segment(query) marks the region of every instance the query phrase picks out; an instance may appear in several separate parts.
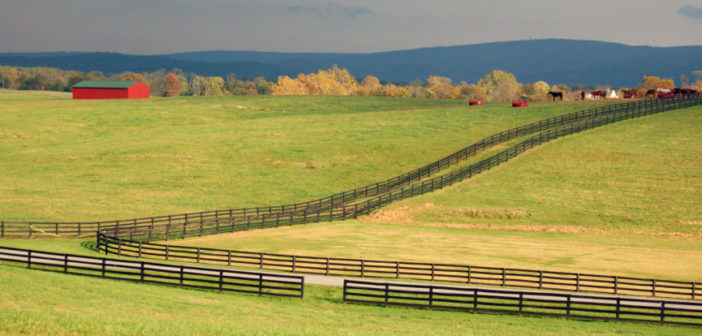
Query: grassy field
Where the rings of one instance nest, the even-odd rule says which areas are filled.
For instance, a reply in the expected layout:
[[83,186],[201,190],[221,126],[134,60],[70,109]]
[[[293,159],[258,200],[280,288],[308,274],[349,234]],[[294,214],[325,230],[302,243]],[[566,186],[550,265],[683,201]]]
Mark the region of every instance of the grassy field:
[[[424,100],[347,97],[190,97],[128,101],[74,101],[65,93],[0,91],[0,220],[102,220],[245,206],[270,205],[302,201],[388,178],[421,166],[495,132],[543,118],[593,106],[569,103],[514,109],[496,104],[468,109],[463,102]],[[586,272],[702,281],[702,166],[701,107],[619,123],[547,143],[498,168],[453,187],[399,203],[355,221],[324,223],[174,241],[180,244],[322,256],[409,260]],[[221,334],[516,334],[526,335],[595,334],[640,335],[693,333],[695,329],[639,324],[572,321],[557,319],[343,305],[339,289],[310,286],[304,301],[205,292],[68,276],[0,266],[0,334],[95,334]],[[91,255],[89,240],[45,239],[41,240],[0,240],[0,245]]]
[[698,332],[697,328],[628,323],[600,322],[530,317],[416,309],[388,308],[341,303],[341,288],[306,286],[305,300],[284,299],[235,294],[220,294],[209,292],[82,277],[0,266],[0,330],[0,334],[51,335],[89,334],[94,335],[351,335],[497,335],[688,335]]
[[698,130],[702,122],[702,108],[698,107],[632,120],[561,139],[544,145],[498,168],[451,188],[401,202],[356,221],[247,232],[170,242],[180,244],[307,255],[407,260],[586,272],[701,281],[702,271],[697,265],[702,258],[702,137]]
[[4,220],[104,220],[237,207],[274,205],[304,201],[389,178],[440,158],[485,136],[516,125],[584,108],[576,104],[549,105],[523,110],[489,106],[468,109],[463,102],[450,101],[347,97],[189,97],[127,101],[73,101],[68,94],[8,91],[0,90],[0,207]]

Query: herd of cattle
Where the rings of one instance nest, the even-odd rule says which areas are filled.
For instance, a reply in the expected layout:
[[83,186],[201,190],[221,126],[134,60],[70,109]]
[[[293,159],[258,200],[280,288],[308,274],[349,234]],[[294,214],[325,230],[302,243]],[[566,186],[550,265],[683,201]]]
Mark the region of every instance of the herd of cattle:
[[[690,95],[697,94],[698,90],[686,88],[675,88],[673,89],[657,89],[647,90],[645,94],[645,98],[662,98],[660,99],[679,97],[689,97]],[[581,91],[581,100],[590,99],[607,99],[613,95],[617,98],[619,98],[613,90],[608,97],[607,91],[599,90],[595,90],[588,93]],[[624,99],[637,99],[640,91],[633,89],[635,90],[621,90],[623,100]],[[549,91],[549,95],[554,101],[557,99],[563,100],[563,92]]]

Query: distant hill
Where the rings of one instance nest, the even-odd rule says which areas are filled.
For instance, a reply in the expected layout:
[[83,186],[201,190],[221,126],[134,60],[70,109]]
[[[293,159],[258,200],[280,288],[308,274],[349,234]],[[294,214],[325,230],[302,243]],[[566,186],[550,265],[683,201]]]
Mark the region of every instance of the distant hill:
[[432,74],[450,77],[455,81],[475,82],[485,74],[495,69],[500,69],[514,73],[520,82],[532,82],[542,80],[552,83],[623,86],[634,86],[641,81],[642,75],[655,75],[677,80],[681,74],[690,75],[692,71],[702,69],[702,46],[676,47],[659,47],[631,46],[615,43],[592,41],[546,39],[522,41],[504,42],[371,53],[287,53],[240,51],[205,51],[149,56],[126,55],[114,53],[46,53],[0,54],[0,64],[23,66],[46,66],[86,71],[97,70],[109,73],[128,71],[141,72],[176,68],[204,75],[223,75],[234,73],[241,78],[251,78],[259,76],[274,79],[279,75],[296,75],[302,72],[311,72],[337,64],[348,69],[358,78],[368,75],[374,75],[385,81],[396,82],[408,82],[419,79],[423,80]]

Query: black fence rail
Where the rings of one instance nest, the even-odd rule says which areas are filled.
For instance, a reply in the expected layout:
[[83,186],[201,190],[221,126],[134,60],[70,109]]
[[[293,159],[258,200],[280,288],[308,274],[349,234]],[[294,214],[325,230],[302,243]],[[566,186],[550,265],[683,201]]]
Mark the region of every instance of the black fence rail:
[[171,222],[165,224],[124,225],[120,228],[114,227],[101,231],[110,235],[145,241],[174,239],[256,229],[349,219],[364,215],[396,201],[435,191],[454,184],[497,166],[540,144],[565,136],[616,122],[670,110],[702,104],[702,95],[694,98],[641,101],[612,106],[611,111],[588,119],[578,118],[577,121],[550,128],[496,154],[470,165],[439,176],[403,186],[373,197],[314,212],[305,211],[203,219],[195,217],[189,221]]
[[463,310],[475,312],[495,312],[524,315],[535,315],[558,316],[573,318],[616,320],[702,326],[702,303],[697,302],[621,297],[558,293],[520,291],[413,284],[389,283],[349,280],[344,280],[343,301],[347,302],[391,306],[403,306]]
[[[563,133],[562,128],[574,124],[590,123],[597,126],[634,117],[702,104],[702,95],[694,95],[684,98],[644,100],[610,105],[550,118],[528,124],[495,134],[437,161],[415,170],[387,180],[308,202],[277,206],[207,211],[191,213],[110,221],[92,222],[46,222],[0,221],[0,237],[14,238],[44,236],[83,237],[93,236],[104,228],[119,231],[125,228],[191,226],[195,223],[205,223],[210,231],[219,232],[215,227],[229,222],[230,226],[218,229],[236,231],[236,225],[245,223],[251,227],[272,227],[276,225],[299,224],[300,218],[305,218],[305,223],[310,222],[353,218],[360,214],[364,214],[386,203],[389,195],[401,189],[415,185],[420,181],[444,169],[451,167],[483,150],[514,139],[541,132],[538,143],[542,143],[554,138],[555,134],[564,133],[557,136],[575,133],[581,129]],[[494,166],[489,162],[483,160],[483,164],[479,166],[474,165],[474,174]],[[348,204],[354,202],[361,203],[362,199],[367,199],[360,212],[357,205],[351,213]],[[429,181],[433,187],[437,185],[437,179],[423,181],[423,188],[427,188]],[[527,143],[520,148],[510,148],[517,151],[525,150]],[[493,157],[493,162],[503,162],[501,157]],[[441,186],[447,177],[442,176],[438,182]],[[546,139],[541,135],[548,133]],[[510,154],[504,152],[503,158]]]
[[162,284],[183,287],[256,294],[265,295],[303,298],[304,290],[304,277],[293,275],[252,272],[224,269],[197,267],[178,265],[93,257],[4,247],[0,247],[0,259],[3,265],[18,265],[41,270],[88,276],[148,283]]
[[384,278],[448,282],[488,286],[612,294],[660,297],[698,300],[702,299],[702,289],[696,282],[690,282],[581,273],[559,272],[540,270],[432,263],[303,256],[171,245],[148,243],[112,237],[99,233],[97,241],[97,249],[106,254],[143,258],[255,268],[315,275]]

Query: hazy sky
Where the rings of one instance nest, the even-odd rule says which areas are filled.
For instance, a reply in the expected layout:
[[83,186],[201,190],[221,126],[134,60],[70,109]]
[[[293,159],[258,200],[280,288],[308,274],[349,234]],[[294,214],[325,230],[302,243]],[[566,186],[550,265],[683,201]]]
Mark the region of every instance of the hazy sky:
[[702,45],[702,0],[486,0],[375,0],[292,1],[280,0],[1,0],[0,5],[0,52],[59,51],[109,51],[144,54],[203,50],[316,51],[365,52],[536,38],[563,38],[601,40],[637,45],[669,46],[680,45]]

